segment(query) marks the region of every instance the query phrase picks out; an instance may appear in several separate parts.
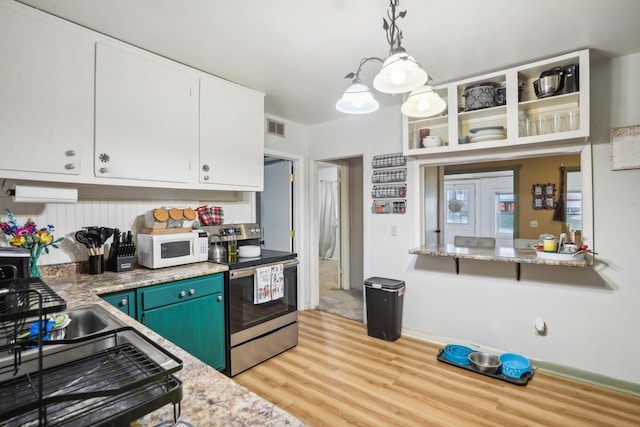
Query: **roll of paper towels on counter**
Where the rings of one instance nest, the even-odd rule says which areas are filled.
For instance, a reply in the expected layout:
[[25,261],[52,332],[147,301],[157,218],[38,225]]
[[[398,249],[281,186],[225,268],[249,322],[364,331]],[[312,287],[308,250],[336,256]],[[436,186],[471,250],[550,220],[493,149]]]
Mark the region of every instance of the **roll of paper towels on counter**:
[[15,203],[77,203],[78,197],[78,190],[74,188],[67,188],[39,187],[32,186],[16,185],[14,190],[10,190]]

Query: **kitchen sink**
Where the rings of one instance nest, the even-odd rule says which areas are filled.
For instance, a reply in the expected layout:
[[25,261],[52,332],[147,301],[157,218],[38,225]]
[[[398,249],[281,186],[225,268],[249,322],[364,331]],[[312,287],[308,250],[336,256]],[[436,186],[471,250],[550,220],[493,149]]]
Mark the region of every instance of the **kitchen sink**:
[[[106,309],[96,304],[71,309],[64,312],[72,319],[66,330],[66,337],[64,341],[47,341],[43,346],[43,369],[47,368],[92,355],[126,341],[126,337],[117,337],[113,334],[106,333],[126,326]],[[20,353],[20,365],[16,368],[14,363],[15,355],[13,351],[7,351],[0,355],[0,382],[21,375],[38,371],[38,349],[23,349]],[[28,329],[29,325],[36,321],[36,317],[25,321],[24,330]]]
[[111,314],[99,305],[91,305],[93,306],[82,307],[66,312],[72,320],[66,329],[66,339],[73,339],[96,333],[104,330],[108,327],[110,323],[114,323],[117,319],[111,319]]

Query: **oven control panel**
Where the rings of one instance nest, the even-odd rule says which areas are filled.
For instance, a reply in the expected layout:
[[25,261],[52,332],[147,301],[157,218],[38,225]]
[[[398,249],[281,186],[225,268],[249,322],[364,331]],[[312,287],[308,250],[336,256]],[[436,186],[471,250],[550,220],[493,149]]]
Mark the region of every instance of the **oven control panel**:
[[259,223],[243,223],[241,224],[225,224],[214,226],[205,226],[201,228],[208,232],[210,236],[213,235],[219,235],[222,241],[228,241],[230,235],[235,235],[236,240],[242,240],[259,239],[261,236],[261,229]]

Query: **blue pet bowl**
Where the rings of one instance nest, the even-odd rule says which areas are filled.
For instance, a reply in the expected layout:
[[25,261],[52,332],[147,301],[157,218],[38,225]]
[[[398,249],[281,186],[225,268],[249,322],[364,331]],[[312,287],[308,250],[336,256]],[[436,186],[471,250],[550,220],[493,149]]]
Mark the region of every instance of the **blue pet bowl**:
[[521,355],[512,353],[505,353],[500,356],[500,360],[502,363],[501,370],[502,374],[508,377],[520,379],[525,373],[532,373],[530,361],[525,357]]
[[443,354],[446,359],[452,362],[462,365],[470,365],[471,362],[468,360],[468,355],[475,351],[472,349],[464,346],[458,345],[447,345],[444,349]]

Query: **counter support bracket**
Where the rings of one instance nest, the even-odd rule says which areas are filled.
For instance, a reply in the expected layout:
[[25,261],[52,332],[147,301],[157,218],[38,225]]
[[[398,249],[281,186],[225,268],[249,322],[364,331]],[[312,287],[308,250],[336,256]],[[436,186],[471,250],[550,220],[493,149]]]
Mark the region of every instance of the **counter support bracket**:
[[516,275],[517,281],[520,281],[521,273],[521,263],[516,263]]
[[459,274],[459,258],[455,257],[453,258],[455,263],[456,269],[456,274]]

